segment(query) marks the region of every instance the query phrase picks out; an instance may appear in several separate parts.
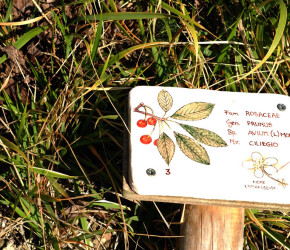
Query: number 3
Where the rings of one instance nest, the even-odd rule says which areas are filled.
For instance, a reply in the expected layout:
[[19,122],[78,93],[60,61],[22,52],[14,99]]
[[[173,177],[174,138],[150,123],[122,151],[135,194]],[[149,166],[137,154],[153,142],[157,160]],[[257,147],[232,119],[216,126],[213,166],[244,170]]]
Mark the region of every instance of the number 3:
[[171,174],[170,169],[166,169],[166,175],[170,175]]

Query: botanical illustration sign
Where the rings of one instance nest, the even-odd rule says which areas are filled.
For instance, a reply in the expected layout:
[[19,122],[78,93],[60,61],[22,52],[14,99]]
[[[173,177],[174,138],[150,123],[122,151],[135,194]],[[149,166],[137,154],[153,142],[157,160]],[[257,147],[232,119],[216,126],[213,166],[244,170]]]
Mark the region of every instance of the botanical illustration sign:
[[[193,139],[183,134],[174,131],[176,142],[182,152],[190,159],[197,162],[208,165],[210,164],[210,160],[206,150],[198,142],[208,145],[208,146],[221,147],[227,146],[226,142],[219,136],[212,131],[180,123],[177,121],[193,121],[205,119],[211,114],[214,104],[203,102],[195,102],[189,103],[183,106],[170,116],[166,117],[166,113],[170,110],[173,104],[173,99],[169,92],[165,90],[161,90],[157,97],[158,102],[164,113],[162,117],[154,115],[154,110],[143,103],[141,103],[132,111],[144,114],[143,119],[138,120],[137,125],[142,128],[147,126],[147,124],[156,126],[157,121],[158,122],[159,136],[154,142],[160,154],[168,165],[169,165],[175,152],[175,144],[169,136],[165,132],[163,128],[167,126],[170,130],[170,123],[175,123],[179,125],[195,139]],[[151,140],[151,135],[143,135],[140,139],[141,143],[146,144],[150,144]],[[150,117],[147,120],[146,117]]]
[[129,105],[130,123],[130,185],[135,192],[142,195],[183,196],[196,198],[263,202],[272,203],[290,204],[290,188],[288,184],[290,180],[290,158],[288,153],[290,144],[290,108],[289,97],[280,95],[268,94],[237,93],[194,89],[151,87],[135,87],[130,93]]

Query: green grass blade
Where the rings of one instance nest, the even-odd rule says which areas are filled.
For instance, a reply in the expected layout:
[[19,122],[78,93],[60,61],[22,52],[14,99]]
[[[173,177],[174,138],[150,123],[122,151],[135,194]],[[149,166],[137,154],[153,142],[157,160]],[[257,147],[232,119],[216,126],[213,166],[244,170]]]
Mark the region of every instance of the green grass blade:
[[38,27],[31,30],[26,33],[13,44],[14,47],[18,49],[20,49],[33,38],[39,34],[41,33],[49,27],[47,26],[41,26],[43,27]]
[[23,152],[23,151],[18,148],[15,144],[11,142],[7,139],[1,136],[0,135],[0,139],[4,145],[8,147],[10,149],[16,152],[23,157],[28,164],[29,164],[29,161],[26,156]]
[[88,20],[91,21],[101,21],[99,20],[107,21],[111,21],[130,20],[146,19],[161,18],[166,18],[171,17],[170,15],[166,14],[159,13],[139,12],[115,12],[117,13],[110,12],[112,13],[107,13],[92,15],[86,15],[88,16],[78,18],[71,23]]
[[[124,50],[117,54],[111,57],[107,64],[106,63],[106,68],[111,66],[115,63],[116,63],[121,59],[132,52],[136,50],[146,49],[147,48],[157,47],[167,44],[165,45],[169,45],[169,43],[157,42],[153,42],[149,43],[136,45]],[[103,71],[104,66],[102,66],[98,71],[98,73],[100,76]]]
[[23,111],[21,115],[21,118],[19,126],[17,133],[18,140],[21,139],[23,139],[21,135],[22,135],[22,132],[24,128],[27,128],[26,124],[27,112],[27,101]]
[[[224,45],[222,49],[220,55],[219,55],[217,60],[217,64],[214,68],[213,73],[217,72],[220,67],[220,63],[222,62],[226,55],[228,55],[228,51],[230,47],[229,45]],[[227,41],[231,41],[236,35],[236,33],[239,22],[243,16],[244,10],[239,16],[228,37],[227,36]]]
[[[271,56],[278,45],[283,35],[284,31],[286,27],[287,17],[287,9],[283,1],[281,0],[277,0],[279,1],[275,1],[279,4],[280,10],[280,16],[279,21],[274,38],[272,43],[266,55],[265,56],[252,70],[245,74],[240,78],[239,77],[239,81],[247,77],[252,74],[260,68],[269,58]],[[238,81],[238,80],[235,81],[231,83],[234,83]]]
[[[64,179],[75,179],[79,178],[78,176],[74,176],[68,175],[58,172],[51,170],[35,167],[31,167],[31,170],[35,172],[36,173],[43,175],[47,177],[57,178]],[[15,166],[19,168],[25,169],[26,167],[17,165],[19,166]]]
[[0,203],[4,205],[10,206],[11,208],[15,209],[15,212],[22,218],[26,220],[28,220],[28,224],[32,227],[31,228],[35,230],[35,232],[39,234],[40,237],[42,232],[42,230],[35,224],[37,223],[31,222],[33,220],[30,214],[31,213],[24,212],[18,207],[16,207],[14,203],[9,201],[8,200],[4,198],[4,200],[0,200]]
[[96,58],[97,52],[99,45],[102,33],[102,27],[103,23],[102,18],[102,14],[100,14],[100,18],[96,33],[95,32],[95,37],[93,46],[91,54],[92,62],[95,62]]
[[9,2],[8,8],[4,19],[4,22],[8,22],[8,21],[10,17],[13,5],[13,1],[12,0],[10,1]]
[[204,27],[197,22],[195,21],[190,17],[185,15],[181,12],[175,9],[169,5],[165,3],[162,0],[161,4],[162,8],[163,8],[177,15],[178,17],[187,21],[191,24],[192,24],[200,28],[201,29],[205,30],[214,36],[213,34]]
[[47,176],[47,178],[51,183],[55,189],[57,191],[62,195],[65,197],[68,197],[68,195],[65,190],[61,187],[53,177]]
[[[43,27],[38,27],[31,30],[26,33],[13,44],[14,47],[18,49],[20,49],[21,48],[33,38],[48,28],[48,26],[41,26]],[[7,55],[3,55],[0,59],[0,64],[7,60]]]

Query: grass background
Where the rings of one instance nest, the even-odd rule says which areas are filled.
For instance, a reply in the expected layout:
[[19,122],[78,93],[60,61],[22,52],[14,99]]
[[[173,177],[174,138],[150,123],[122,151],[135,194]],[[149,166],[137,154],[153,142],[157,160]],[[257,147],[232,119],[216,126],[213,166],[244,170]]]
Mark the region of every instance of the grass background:
[[[209,0],[205,1],[169,0],[96,1],[82,0],[18,1],[0,0],[0,102],[1,106],[0,123],[0,227],[0,247],[12,246],[24,249],[176,249],[182,205],[145,202],[130,202],[122,198],[122,171],[123,133],[126,129],[124,115],[128,93],[134,86],[164,86],[208,89],[226,91],[289,94],[289,32],[288,1],[277,0],[255,1],[246,0],[236,1]],[[245,249],[289,249],[289,212],[247,210],[245,221]]]

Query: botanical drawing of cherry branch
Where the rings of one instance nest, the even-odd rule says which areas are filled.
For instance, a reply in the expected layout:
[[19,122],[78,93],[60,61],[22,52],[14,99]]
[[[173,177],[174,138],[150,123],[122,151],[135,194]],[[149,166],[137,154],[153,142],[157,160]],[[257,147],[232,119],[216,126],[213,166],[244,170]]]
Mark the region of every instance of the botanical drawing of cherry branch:
[[[193,102],[185,105],[179,109],[172,115],[168,117],[165,117],[167,113],[171,108],[173,104],[173,99],[167,91],[161,90],[158,95],[157,100],[164,113],[162,117],[154,115],[153,109],[143,103],[141,103],[132,111],[145,115],[144,120],[138,120],[137,125],[142,128],[146,127],[147,124],[155,126],[154,127],[150,135],[143,135],[140,139],[141,143],[145,144],[149,144],[153,141],[151,137],[158,121],[159,127],[159,138],[154,141],[154,143],[157,147],[160,154],[169,166],[175,152],[175,144],[171,138],[164,132],[164,123],[171,129],[168,122],[173,122],[181,126],[186,132],[192,136],[192,138],[183,134],[173,131],[176,141],[176,143],[182,152],[190,159],[199,163],[207,165],[210,165],[210,160],[206,150],[200,143],[214,147],[226,147],[227,143],[217,134],[209,130],[192,126],[178,122],[179,121],[194,121],[207,118],[211,113],[214,107],[214,104],[202,102]],[[151,110],[150,114],[147,109]],[[143,111],[139,109],[145,109]],[[145,119],[149,116],[149,119]]]

